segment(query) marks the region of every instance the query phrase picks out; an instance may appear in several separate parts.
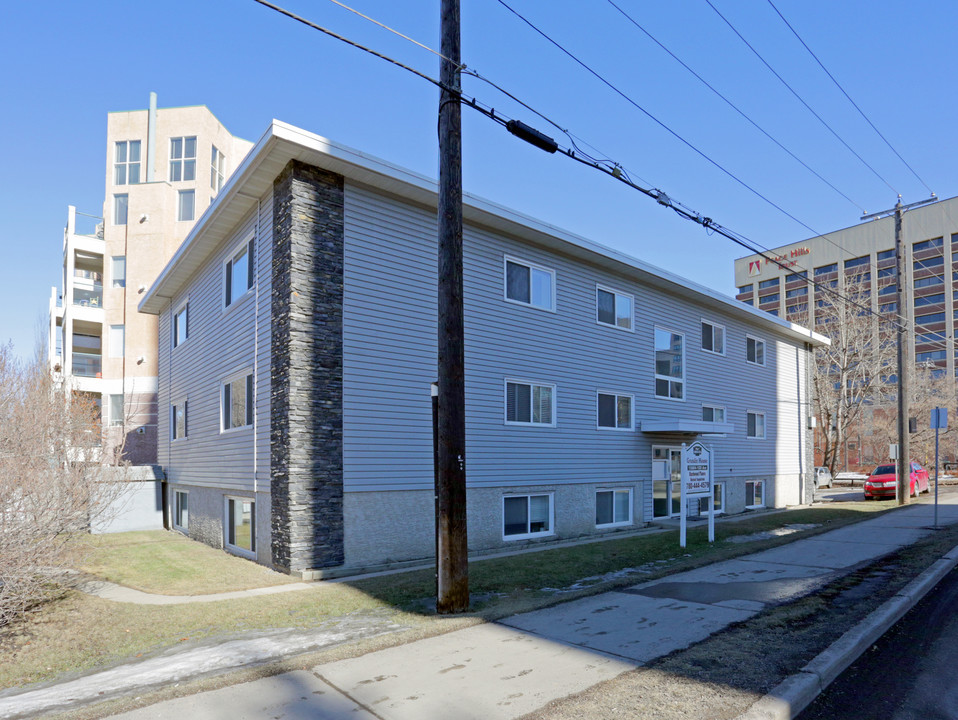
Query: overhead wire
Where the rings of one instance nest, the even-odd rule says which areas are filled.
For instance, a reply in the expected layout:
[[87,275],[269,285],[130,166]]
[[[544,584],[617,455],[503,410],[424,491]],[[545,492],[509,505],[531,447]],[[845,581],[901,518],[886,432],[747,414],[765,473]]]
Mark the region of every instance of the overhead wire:
[[769,4],[788,28],[845,97],[874,131],[931,195],[935,195],[934,191],[929,186],[891,144],[827,68],[776,6],[772,0],[768,0]]
[[710,0],[704,0],[712,9],[728,26],[734,33],[753,53],[765,66],[801,103],[831,134],[896,195],[901,195],[895,188],[839,135],[784,79],[746,39],[735,27],[715,6]]

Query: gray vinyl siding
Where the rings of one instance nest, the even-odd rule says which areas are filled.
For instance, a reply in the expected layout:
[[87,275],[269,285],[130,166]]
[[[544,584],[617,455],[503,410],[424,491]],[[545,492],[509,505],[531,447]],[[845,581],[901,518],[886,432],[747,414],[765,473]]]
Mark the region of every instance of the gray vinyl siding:
[[[680,445],[688,437],[596,430],[596,390],[633,394],[636,425],[647,419],[701,420],[702,403],[722,405],[736,431],[725,438],[707,438],[718,456],[716,479],[799,472],[798,434],[804,432],[796,410],[798,383],[804,383],[804,350],[770,330],[754,331],[742,320],[572,258],[479,228],[466,226],[464,246],[467,434],[467,476],[470,487],[553,486],[575,483],[637,483],[650,480],[652,445]],[[344,482],[346,491],[429,489],[433,485],[429,384],[436,374],[436,214],[347,181],[345,196],[344,401]],[[556,271],[556,313],[505,301],[503,259],[506,254]],[[556,385],[556,428],[504,424],[504,383],[506,378]],[[685,399],[682,403],[654,397],[653,331],[656,325],[685,334]],[[596,323],[595,295],[597,283],[635,296],[635,331],[627,332]],[[719,356],[701,351],[701,319],[726,326],[726,355]],[[746,333],[766,340],[766,367],[745,363]],[[746,410],[766,413],[766,440],[746,440]],[[648,516],[651,489],[636,488]]]
[[[242,494],[269,490],[270,285],[271,281],[272,201],[270,195],[263,198],[258,216],[255,209],[239,224],[234,232],[160,316],[160,368],[166,382],[161,382],[160,413],[160,461],[167,469],[169,480],[174,483],[200,484]],[[221,385],[236,373],[253,370],[255,365],[254,390],[256,397],[253,426],[220,432]],[[255,285],[249,293],[224,310],[224,262],[255,229]],[[174,350],[171,340],[171,314],[187,297],[189,301],[189,338]],[[170,441],[170,403],[188,400],[188,434],[186,439]]]

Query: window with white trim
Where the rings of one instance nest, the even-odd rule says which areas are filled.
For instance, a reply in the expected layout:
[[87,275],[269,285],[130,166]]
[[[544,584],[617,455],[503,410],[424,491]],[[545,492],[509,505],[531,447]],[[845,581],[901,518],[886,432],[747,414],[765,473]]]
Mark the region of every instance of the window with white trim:
[[186,532],[188,531],[189,517],[188,492],[177,490],[174,493],[173,524],[174,528]]
[[726,419],[726,411],[724,407],[719,406],[703,405],[702,408],[702,419],[704,422],[721,423],[725,423]]
[[226,512],[226,542],[227,548],[240,551],[244,554],[251,555],[255,553],[255,502],[249,499],[229,496],[226,500],[227,505]]
[[124,288],[126,281],[126,256],[111,256],[111,279],[113,288]]
[[140,151],[141,141],[137,140],[115,142],[114,165],[114,185],[138,184],[140,180]]
[[254,238],[251,238],[238,247],[224,265],[225,305],[230,306],[252,288],[254,280]]
[[766,436],[766,416],[764,412],[757,412],[747,411],[747,437],[751,439],[764,439]]
[[503,497],[503,538],[511,540],[549,535],[553,535],[553,494],[508,495]]
[[109,424],[115,427],[124,425],[124,394],[110,394],[108,397],[108,402]]
[[745,488],[745,492],[746,496],[745,501],[746,508],[751,509],[765,507],[765,480],[758,480],[756,481],[746,481]]
[[114,225],[121,226],[127,225],[128,217],[128,209],[129,199],[128,194],[116,194],[113,196],[114,200],[114,206],[113,219]]
[[174,440],[186,438],[188,433],[188,401],[185,400],[171,405],[171,439]]
[[189,305],[187,301],[174,312],[172,324],[172,336],[173,348],[177,347],[187,340],[189,335]]
[[223,383],[221,391],[221,430],[225,431],[252,425],[253,419],[253,377],[251,372],[231,379]]
[[708,321],[703,320],[701,324],[702,328],[702,349],[706,351],[721,355],[725,355],[725,330],[724,326],[715,324]]
[[765,355],[765,342],[752,336],[746,336],[747,352],[747,362],[753,364],[764,366],[766,362]]
[[212,146],[211,157],[211,176],[210,187],[215,192],[219,192],[224,184],[225,174],[225,155],[217,149],[216,146]]
[[597,428],[602,429],[633,430],[633,395],[597,392]]
[[179,137],[170,139],[170,154],[169,177],[170,182],[187,181],[194,181],[196,169],[196,149],[197,145],[195,136]]
[[505,384],[505,420],[507,424],[523,424],[555,426],[555,385],[538,384],[507,380]]
[[632,525],[632,488],[616,488],[614,489],[597,489],[595,499],[596,506],[595,521],[596,527],[607,527]]
[[177,221],[193,221],[195,216],[195,190],[182,190],[178,191],[178,198]]
[[[714,509],[714,514],[720,514],[725,512],[725,483],[713,483],[713,495],[711,499]],[[697,502],[698,515],[708,515],[709,511],[710,498],[708,496],[696,498]]]
[[125,325],[110,325],[108,330],[109,334],[108,338],[109,342],[109,357],[114,358],[121,358],[124,356],[125,344]]
[[655,375],[655,397],[684,400],[684,335],[657,327],[654,331]]
[[555,310],[555,271],[513,258],[505,257],[505,298],[510,301],[527,305],[551,311]]
[[607,325],[626,330],[633,330],[633,316],[634,300],[633,296],[606,288],[597,285],[596,292],[596,303],[597,323]]

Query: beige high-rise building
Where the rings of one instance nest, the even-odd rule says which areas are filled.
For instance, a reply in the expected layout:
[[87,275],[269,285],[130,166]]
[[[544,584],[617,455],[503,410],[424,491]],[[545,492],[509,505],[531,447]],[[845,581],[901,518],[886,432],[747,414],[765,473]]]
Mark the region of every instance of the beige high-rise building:
[[105,193],[101,217],[79,213],[71,205],[64,234],[62,292],[53,287],[50,303],[50,361],[53,372],[77,391],[91,395],[101,408],[105,451],[120,454],[134,464],[155,464],[157,451],[157,318],[136,312],[139,301],[253,145],[233,136],[204,105],[157,109],[155,93],[150,95],[150,109],[108,113],[105,155]]

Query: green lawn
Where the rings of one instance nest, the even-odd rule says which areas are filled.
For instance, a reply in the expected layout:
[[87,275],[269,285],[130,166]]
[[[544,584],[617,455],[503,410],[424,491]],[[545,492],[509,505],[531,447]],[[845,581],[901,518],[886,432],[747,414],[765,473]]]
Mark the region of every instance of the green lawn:
[[[421,570],[347,581],[315,583],[311,589],[247,599],[169,606],[138,606],[70,593],[15,626],[0,630],[0,688],[19,686],[150,654],[186,642],[262,629],[315,627],[343,615],[386,617],[421,634],[435,634],[463,625],[432,615],[426,602],[435,595],[433,570]],[[687,549],[678,548],[678,532],[673,530],[531,553],[475,561],[470,564],[471,592],[485,597],[476,603],[473,623],[644,580],[771,547],[873,516],[894,506],[894,501],[867,503],[833,504],[773,513],[762,513],[716,523],[716,544],[707,543],[705,526],[689,530]],[[288,583],[291,579],[247,561],[189,540],[177,534],[159,531],[93,537],[85,569],[88,573],[146,591],[173,594],[202,594]],[[771,530],[787,524],[812,524],[818,527],[783,537],[743,543],[724,542],[727,538]],[[636,566],[650,569],[645,574],[606,578],[602,576]],[[561,595],[547,588],[567,588],[577,582],[585,587]],[[394,642],[408,641],[408,636],[396,636]]]

